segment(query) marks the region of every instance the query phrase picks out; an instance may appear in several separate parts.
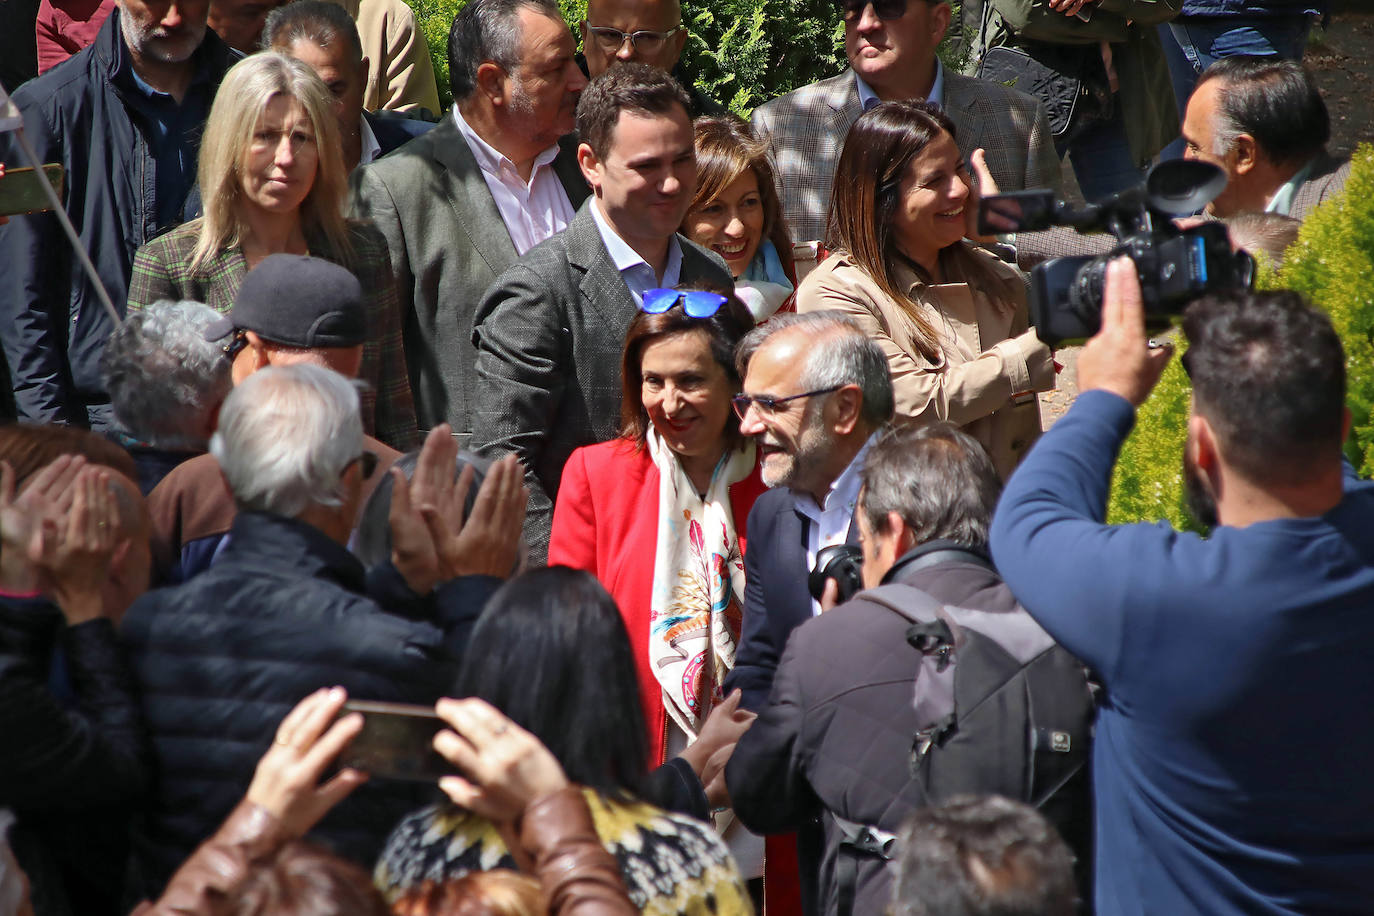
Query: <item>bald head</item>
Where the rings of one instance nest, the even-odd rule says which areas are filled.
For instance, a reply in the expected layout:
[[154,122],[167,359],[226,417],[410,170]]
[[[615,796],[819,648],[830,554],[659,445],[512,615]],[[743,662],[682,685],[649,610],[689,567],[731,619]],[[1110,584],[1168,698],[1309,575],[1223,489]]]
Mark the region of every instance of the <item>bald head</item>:
[[[678,62],[687,34],[682,27],[680,0],[589,0],[585,19],[582,25],[583,48],[589,74],[593,79],[618,62],[639,61],[671,72]],[[633,41],[620,36],[641,33]]]

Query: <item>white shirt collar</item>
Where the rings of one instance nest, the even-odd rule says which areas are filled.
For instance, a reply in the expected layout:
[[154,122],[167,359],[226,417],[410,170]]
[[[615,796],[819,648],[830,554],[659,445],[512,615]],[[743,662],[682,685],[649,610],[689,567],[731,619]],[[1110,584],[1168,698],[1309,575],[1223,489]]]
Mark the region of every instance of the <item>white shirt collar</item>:
[[843,512],[846,518],[853,515],[861,485],[860,475],[866,455],[877,434],[875,433],[863,445],[859,451],[832,484],[822,503],[818,505],[813,495],[807,492],[793,491],[797,510],[804,516],[814,522],[819,522],[824,514]]
[[[643,285],[642,278],[651,283],[660,282],[647,262],[621,238],[602,211],[599,201],[594,197],[589,204],[594,220],[603,242],[617,270],[621,273],[637,302],[641,301],[643,292],[653,286]],[[674,288],[679,284],[683,252],[675,234],[669,241],[668,254],[661,283],[663,288]]]
[[1290,177],[1273,195],[1266,206],[1264,212],[1278,214],[1286,216],[1290,215],[1293,199],[1297,191],[1308,179],[1314,167],[1317,157],[1313,157],[1301,168]]
[[[936,57],[936,74],[930,90],[925,100],[942,109],[943,107],[944,71],[942,62]],[[881,102],[878,96],[856,71],[855,74],[856,86],[863,111],[867,111]]]
[[[455,124],[467,142],[480,168],[491,175],[501,177],[503,172],[518,179],[519,175],[518,170],[514,162],[482,138],[463,118],[457,104],[452,109]],[[557,142],[540,153],[535,159],[530,178],[531,183],[542,167],[551,163],[558,156],[559,148]]]
[[359,133],[361,144],[361,152],[359,165],[368,164],[376,160],[381,153],[381,147],[365,115],[359,115]]

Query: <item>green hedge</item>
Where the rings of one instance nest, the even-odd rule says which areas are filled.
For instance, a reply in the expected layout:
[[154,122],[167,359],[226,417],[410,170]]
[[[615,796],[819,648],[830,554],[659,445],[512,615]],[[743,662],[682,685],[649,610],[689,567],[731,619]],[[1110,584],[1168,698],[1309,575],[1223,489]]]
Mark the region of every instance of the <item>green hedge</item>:
[[[1262,288],[1292,288],[1330,314],[1346,350],[1348,385],[1347,403],[1352,413],[1352,431],[1345,450],[1362,476],[1374,476],[1374,327],[1374,193],[1374,146],[1364,145],[1356,152],[1344,193],[1318,207],[1308,217],[1279,272],[1262,271],[1258,285]],[[1184,510],[1181,465],[1191,390],[1176,356],[1148,401],[1140,409],[1135,429],[1124,444],[1114,477],[1108,517],[1111,523],[1166,519],[1179,528],[1196,528]]]
[[[745,117],[758,105],[795,88],[838,74],[844,68],[842,24],[838,2],[829,0],[683,0],[683,21],[690,33],[683,52],[683,65],[701,91]],[[407,0],[417,16],[430,48],[443,106],[450,104],[447,52],[447,38],[452,22],[467,0]],[[565,18],[575,30],[585,14],[586,0],[558,0]],[[954,2],[954,22],[958,22],[959,3]],[[950,62],[948,49],[942,48],[941,54]]]

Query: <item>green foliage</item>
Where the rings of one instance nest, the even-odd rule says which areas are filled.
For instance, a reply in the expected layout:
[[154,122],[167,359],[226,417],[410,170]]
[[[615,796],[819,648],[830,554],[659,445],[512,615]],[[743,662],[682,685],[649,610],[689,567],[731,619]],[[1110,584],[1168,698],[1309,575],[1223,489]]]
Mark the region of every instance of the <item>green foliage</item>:
[[[693,76],[698,90],[746,118],[757,105],[801,86],[838,74],[845,66],[843,54],[843,25],[837,0],[683,0],[683,21],[690,33],[681,58],[684,72]],[[451,24],[467,0],[406,0],[415,13],[431,50],[441,102],[446,108],[451,102],[447,58],[447,39]],[[557,0],[566,20],[575,29],[585,15],[586,0]],[[957,56],[946,44],[940,48],[947,65],[959,70]],[[958,22],[959,3],[955,1],[953,22]]]
[[[1347,454],[1363,476],[1374,475],[1374,320],[1374,231],[1374,147],[1366,145],[1357,151],[1344,193],[1312,210],[1278,272],[1263,264],[1256,286],[1266,289],[1287,288],[1296,290],[1329,313],[1346,350],[1348,381],[1347,401],[1353,419]],[[1181,464],[1191,389],[1176,357],[1145,405],[1139,410],[1136,427],[1123,446],[1116,468],[1107,519],[1112,523],[1166,519],[1179,528],[1197,529],[1184,509]]]
[[1366,145],[1356,151],[1344,193],[1318,207],[1306,220],[1296,244],[1288,253],[1278,277],[1280,286],[1299,291],[1329,313],[1346,350],[1347,404],[1352,414],[1351,434],[1347,444],[1347,455],[1363,477],[1374,475],[1374,338],[1374,207],[1374,146]]

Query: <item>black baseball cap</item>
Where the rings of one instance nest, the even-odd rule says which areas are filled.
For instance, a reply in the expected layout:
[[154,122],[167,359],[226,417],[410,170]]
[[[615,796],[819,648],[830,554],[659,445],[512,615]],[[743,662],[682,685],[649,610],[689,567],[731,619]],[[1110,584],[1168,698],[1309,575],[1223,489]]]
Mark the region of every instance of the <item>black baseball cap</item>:
[[360,346],[367,338],[367,319],[361,285],[353,273],[344,267],[322,258],[289,254],[272,254],[245,275],[230,312],[206,328],[204,335],[207,340],[219,340],[238,330],[252,330],[266,340],[285,345],[311,349]]

